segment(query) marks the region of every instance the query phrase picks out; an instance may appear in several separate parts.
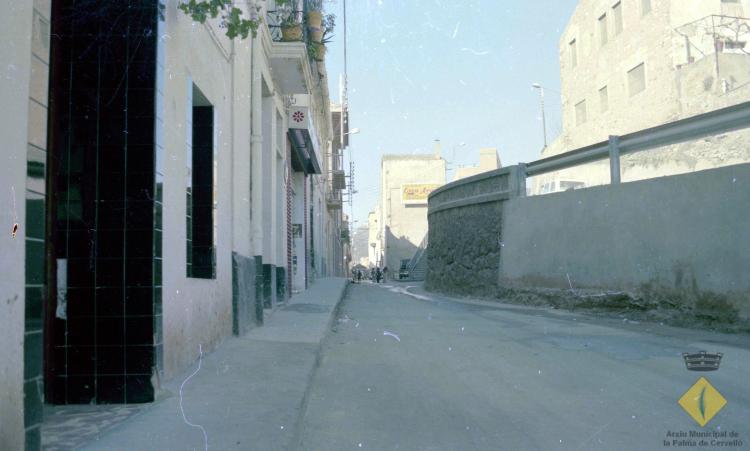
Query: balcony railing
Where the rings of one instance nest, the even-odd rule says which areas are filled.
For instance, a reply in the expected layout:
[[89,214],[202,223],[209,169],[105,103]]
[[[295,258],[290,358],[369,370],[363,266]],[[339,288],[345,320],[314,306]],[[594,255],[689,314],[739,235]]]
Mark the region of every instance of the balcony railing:
[[750,18],[728,16],[724,15],[710,15],[678,27],[674,30],[683,38],[683,55],[677,55],[676,64],[681,65],[690,64],[717,53],[723,53],[750,54]]
[[[307,7],[303,10],[296,10],[292,11],[276,9],[267,11],[265,21],[271,38],[274,42],[285,43],[295,43],[293,44],[305,43],[306,51],[313,76],[317,83],[320,79],[319,67],[317,62],[310,47],[312,41],[309,36],[309,32],[305,18]],[[283,25],[289,14],[293,17],[292,23],[299,24],[299,28],[296,33],[299,37],[293,36],[294,33],[285,33]]]
[[[291,11],[277,10],[272,10],[267,12],[266,17],[266,21],[272,40],[276,42],[308,42],[308,31],[305,23],[304,22],[304,11],[300,10]],[[285,37],[282,31],[282,26],[287,14],[291,14],[293,17],[293,22],[299,25],[301,33],[299,38],[295,39],[289,37]]]
[[343,205],[343,201],[341,191],[338,190],[328,191],[327,198],[327,206],[329,210],[341,210]]

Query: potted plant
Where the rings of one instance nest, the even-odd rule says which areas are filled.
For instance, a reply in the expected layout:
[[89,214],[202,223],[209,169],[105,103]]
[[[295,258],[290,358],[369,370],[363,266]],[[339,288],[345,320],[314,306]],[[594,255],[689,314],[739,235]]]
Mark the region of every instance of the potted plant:
[[303,31],[302,26],[293,16],[286,18],[282,21],[281,25],[282,41],[298,41],[302,40]]
[[313,56],[316,61],[324,61],[326,52],[327,51],[326,44],[332,41],[333,36],[332,33],[335,27],[335,15],[329,14],[323,18],[321,25],[321,33],[319,39],[316,39],[311,33],[311,47]]
[[323,18],[322,7],[322,0],[308,0],[307,4],[308,8],[308,11],[306,16],[307,24],[310,29],[320,29],[322,25]]
[[302,26],[296,10],[297,0],[276,0],[276,6],[278,10],[280,21],[280,27],[282,35],[282,41],[300,41],[302,37]]

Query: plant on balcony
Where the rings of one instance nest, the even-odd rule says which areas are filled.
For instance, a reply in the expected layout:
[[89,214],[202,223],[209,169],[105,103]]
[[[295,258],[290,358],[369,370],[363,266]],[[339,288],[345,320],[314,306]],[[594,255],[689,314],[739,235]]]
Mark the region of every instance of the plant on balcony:
[[282,41],[298,41],[302,40],[303,33],[301,21],[300,22],[296,8],[298,3],[297,0],[276,0],[276,4],[278,9],[281,14],[281,21],[280,26],[282,34]]
[[220,17],[220,26],[226,30],[226,35],[229,39],[233,39],[238,36],[242,39],[246,39],[251,32],[254,38],[261,23],[259,14],[260,6],[255,6],[255,11],[253,17],[247,18],[243,17],[243,11],[233,6],[233,0],[189,0],[178,5],[178,8],[195,21],[204,24],[209,17],[213,19]]
[[311,31],[313,31],[321,28],[323,19],[322,6],[323,0],[307,0],[306,4],[308,11],[306,16],[307,24]]
[[332,41],[333,35],[333,31],[335,27],[335,15],[329,14],[323,18],[321,25],[321,34],[318,40],[311,34],[311,41],[310,45],[313,58],[317,61],[324,61],[326,52],[327,51],[326,44]]

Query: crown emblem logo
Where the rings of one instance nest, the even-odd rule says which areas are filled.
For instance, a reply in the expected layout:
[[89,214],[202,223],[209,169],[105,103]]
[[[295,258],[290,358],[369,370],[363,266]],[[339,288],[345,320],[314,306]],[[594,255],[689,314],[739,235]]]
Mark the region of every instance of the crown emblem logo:
[[715,371],[719,369],[720,364],[723,354],[721,353],[708,353],[705,351],[701,351],[697,353],[682,353],[688,371]]

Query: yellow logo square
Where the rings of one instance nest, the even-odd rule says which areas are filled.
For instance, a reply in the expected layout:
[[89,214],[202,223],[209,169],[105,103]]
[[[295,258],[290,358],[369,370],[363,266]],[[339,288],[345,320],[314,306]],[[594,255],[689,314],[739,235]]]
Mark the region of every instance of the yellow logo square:
[[678,401],[680,405],[701,427],[705,426],[727,403],[726,399],[702,376]]

